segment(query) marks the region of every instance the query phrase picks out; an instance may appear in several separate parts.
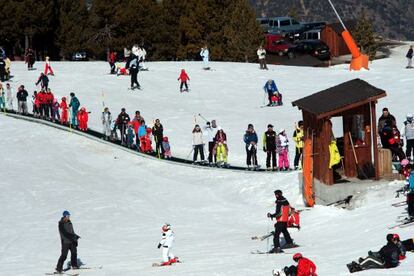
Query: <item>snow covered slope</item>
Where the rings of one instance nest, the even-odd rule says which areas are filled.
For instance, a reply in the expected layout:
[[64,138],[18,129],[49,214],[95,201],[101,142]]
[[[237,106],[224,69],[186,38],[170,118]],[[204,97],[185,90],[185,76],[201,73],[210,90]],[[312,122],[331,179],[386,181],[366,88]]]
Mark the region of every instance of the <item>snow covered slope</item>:
[[[297,173],[275,174],[238,173],[220,170],[201,170],[168,164],[155,160],[142,159],[118,149],[48,127],[18,120],[0,115],[0,150],[2,157],[0,164],[0,197],[2,216],[0,222],[0,275],[40,275],[53,270],[60,252],[57,223],[63,210],[70,210],[76,232],[82,237],[79,243],[79,257],[89,266],[104,265],[100,271],[81,271],[81,275],[269,275],[272,269],[293,263],[290,255],[253,255],[249,252],[256,249],[266,250],[266,242],[250,241],[251,236],[264,234],[272,228],[265,215],[274,209],[273,189],[282,189],[292,204],[300,208],[301,198],[299,193]],[[199,63],[150,63],[151,71],[140,73],[141,82],[146,90],[138,92],[127,91],[128,79],[106,75],[107,67],[105,63],[53,63],[57,76],[51,78],[51,86],[60,97],[75,90],[83,104],[91,110],[91,127],[99,128],[99,113],[102,107],[101,89],[105,89],[105,102],[114,112],[125,106],[129,112],[140,109],[147,121],[157,118],[161,119],[171,139],[172,151],[186,157],[190,148],[193,115],[200,113],[209,118],[216,118],[227,132],[230,140],[230,162],[243,163],[244,149],[241,139],[246,125],[252,122],[261,133],[269,122],[292,131],[293,121],[300,118],[300,113],[290,105],[290,101],[350,79],[360,77],[387,91],[390,96],[380,102],[379,109],[387,105],[399,121],[410,108],[412,71],[403,69],[405,48],[399,48],[395,57],[373,63],[370,71],[348,72],[344,66],[326,69],[271,66],[269,72],[259,72],[253,64],[214,63],[215,72],[202,71]],[[403,239],[413,236],[412,228],[388,230],[387,226],[393,225],[404,208],[389,207],[391,203],[399,201],[392,193],[402,184],[396,183],[384,183],[366,195],[357,196],[355,210],[349,211],[320,206],[302,213],[302,231],[292,231],[292,237],[302,246],[299,251],[316,262],[319,275],[348,275],[345,264],[385,245],[385,234],[397,231]],[[172,267],[154,268],[150,264],[161,260],[161,252],[156,247],[161,234],[160,227],[165,222],[171,223],[177,236],[175,252],[185,262]],[[260,108],[262,97],[261,87],[267,78],[275,78],[285,97],[285,105],[281,108]],[[414,275],[414,256],[409,253],[407,259],[396,269],[384,271],[366,271],[360,275]],[[13,85],[24,84],[33,91],[36,72],[26,72],[22,63],[13,64],[15,77]],[[187,68],[192,79],[192,91],[188,94],[179,94],[175,81],[180,67]]]

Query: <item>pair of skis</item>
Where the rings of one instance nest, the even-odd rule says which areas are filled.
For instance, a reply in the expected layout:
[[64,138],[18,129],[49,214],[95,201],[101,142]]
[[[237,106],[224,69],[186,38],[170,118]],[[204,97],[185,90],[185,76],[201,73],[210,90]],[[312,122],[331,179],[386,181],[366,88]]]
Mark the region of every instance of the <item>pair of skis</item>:
[[85,270],[102,269],[103,267],[104,266],[90,267],[84,267],[82,266],[75,270],[74,270],[70,268],[66,269],[65,269],[61,272],[56,272],[58,271],[53,272],[45,273],[45,275],[65,275],[78,276],[79,274],[78,270]]

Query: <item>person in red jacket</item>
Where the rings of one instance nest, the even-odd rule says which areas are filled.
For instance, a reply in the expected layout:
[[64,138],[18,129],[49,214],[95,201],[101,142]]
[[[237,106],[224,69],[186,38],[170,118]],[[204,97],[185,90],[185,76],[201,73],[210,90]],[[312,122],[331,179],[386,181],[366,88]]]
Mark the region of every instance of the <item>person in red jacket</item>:
[[46,103],[48,111],[47,113],[48,115],[48,119],[52,119],[53,113],[53,103],[54,97],[53,93],[52,93],[50,88],[48,88],[46,93],[45,95]]
[[293,255],[293,260],[298,263],[297,268],[296,276],[317,276],[316,271],[316,265],[310,260],[304,257],[303,257],[301,253],[297,253]]
[[61,114],[60,123],[63,124],[67,124],[68,122],[68,106],[66,101],[66,97],[62,97],[61,102],[59,106],[61,110]]
[[110,52],[108,56],[108,61],[111,68],[110,74],[115,74],[116,69],[115,65],[117,57],[117,52]]
[[152,129],[148,127],[147,129],[146,127],[146,135],[142,136],[140,139],[140,151],[144,153],[149,153],[153,152],[153,150],[151,144],[152,143],[151,138]]
[[[186,91],[187,92],[189,91],[188,88],[187,80],[188,82],[190,79],[188,75],[185,70],[186,69],[182,69],[179,77],[180,78],[176,79],[181,81],[180,86],[180,92]],[[183,90],[183,86],[185,86],[185,90]]]
[[39,106],[40,116],[42,119],[46,119],[49,115],[47,105],[47,96],[44,90],[42,89],[37,95]]
[[82,107],[78,113],[77,114],[77,118],[79,125],[79,130],[84,131],[86,132],[88,127],[87,125],[88,121],[88,112],[87,112],[85,107]]

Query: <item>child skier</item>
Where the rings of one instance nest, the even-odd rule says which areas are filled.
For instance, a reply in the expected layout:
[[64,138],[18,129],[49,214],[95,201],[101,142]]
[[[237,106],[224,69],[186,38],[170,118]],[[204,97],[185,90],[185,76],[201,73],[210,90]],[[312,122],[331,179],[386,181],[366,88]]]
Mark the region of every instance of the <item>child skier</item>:
[[128,124],[127,135],[126,133],[127,137],[127,146],[128,148],[132,148],[134,144],[134,140],[135,134],[133,127],[131,123]]
[[60,106],[56,98],[53,99],[52,110],[52,120],[53,122],[60,121],[59,106],[60,108]]
[[85,107],[82,107],[78,113],[77,112],[77,117],[79,130],[86,132],[88,128],[87,123],[88,125],[88,112],[87,112]]
[[282,104],[282,95],[279,91],[274,81],[275,80],[269,79],[265,84],[263,88],[266,94],[267,92],[268,96],[268,100],[269,102],[267,106],[283,105]]
[[50,58],[47,56],[46,55],[45,62],[45,70],[44,74],[46,75],[50,75],[54,76],[54,73],[52,68],[50,64]]
[[9,83],[7,83],[6,86],[6,92],[8,108],[9,110],[13,110],[13,96],[11,87]]
[[164,152],[164,158],[170,159],[172,155],[171,152],[170,145],[168,139],[168,137],[163,137],[162,148],[163,146]]
[[40,97],[40,93],[37,93],[37,91],[34,91],[32,98],[33,110],[33,116],[37,118],[38,117],[40,116],[40,103],[39,99]]
[[102,113],[102,119],[104,140],[108,140],[109,137],[110,139],[111,133],[111,129],[112,117],[108,107],[105,107],[103,112]]
[[[187,81],[191,80],[190,79],[188,75],[185,70],[186,69],[182,69],[179,77],[180,78],[176,79],[181,81],[180,86],[180,92],[184,92],[182,91],[188,92],[189,90],[188,91],[188,86]],[[183,86],[185,86],[185,88],[183,91]]]
[[222,128],[218,126],[218,130],[217,133],[215,137],[215,145],[213,150],[213,154],[216,155],[217,165],[220,166],[222,165],[227,166],[227,161],[228,151],[226,135]]
[[247,168],[250,169],[251,165],[253,165],[253,170],[258,168],[257,155],[257,148],[258,138],[256,133],[252,124],[249,124],[243,138],[245,145],[247,157],[246,160],[247,164]]
[[174,243],[175,237],[174,233],[171,229],[171,228],[170,224],[166,223],[162,226],[162,238],[158,245],[158,249],[162,247],[163,263],[162,261],[161,266],[171,265],[172,264],[178,262],[178,257],[175,257],[171,251],[172,248]]
[[277,145],[278,159],[279,170],[281,171],[290,169],[289,164],[288,151],[289,141],[284,129],[280,129],[277,138]]
[[66,101],[66,97],[62,97],[61,102],[59,106],[61,110],[61,114],[60,123],[63,124],[67,124],[68,122],[68,106]]

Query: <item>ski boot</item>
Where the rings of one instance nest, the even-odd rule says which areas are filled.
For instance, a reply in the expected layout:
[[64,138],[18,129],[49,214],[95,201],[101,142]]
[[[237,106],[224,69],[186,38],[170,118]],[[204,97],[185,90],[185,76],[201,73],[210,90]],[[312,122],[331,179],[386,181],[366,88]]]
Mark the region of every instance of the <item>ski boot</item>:
[[275,254],[279,253],[283,253],[284,251],[279,247],[271,249],[268,253],[272,254],[275,253]]

